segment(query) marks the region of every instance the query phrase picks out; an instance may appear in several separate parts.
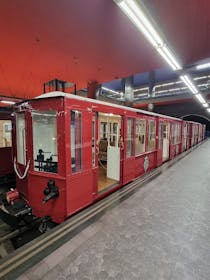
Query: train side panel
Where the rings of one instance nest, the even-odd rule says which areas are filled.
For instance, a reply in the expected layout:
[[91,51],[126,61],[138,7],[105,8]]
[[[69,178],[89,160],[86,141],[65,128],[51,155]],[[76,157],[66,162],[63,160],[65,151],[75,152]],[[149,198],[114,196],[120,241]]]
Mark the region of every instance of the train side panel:
[[17,188],[20,194],[32,209],[34,215],[40,217],[50,216],[54,222],[60,223],[68,217],[99,199],[166,162],[199,141],[199,137],[202,133],[198,125],[169,117],[136,111],[127,108],[117,107],[107,104],[102,104],[86,99],[58,97],[33,100],[17,107],[16,114],[16,127],[15,136],[17,140],[15,147],[16,168],[19,173],[17,180]]
[[7,174],[11,174],[13,173],[13,169],[12,154],[12,147],[0,147],[0,176],[6,176]]

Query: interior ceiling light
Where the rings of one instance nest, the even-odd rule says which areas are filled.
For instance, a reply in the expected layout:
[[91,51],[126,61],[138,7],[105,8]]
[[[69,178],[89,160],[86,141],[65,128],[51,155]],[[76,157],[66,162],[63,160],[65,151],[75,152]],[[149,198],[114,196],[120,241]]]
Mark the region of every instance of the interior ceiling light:
[[201,64],[196,66],[196,69],[199,70],[203,69],[210,68],[210,62],[208,63]]
[[171,67],[174,70],[178,70],[182,69],[182,68],[175,57],[174,56],[171,51],[165,43],[152,24],[135,0],[114,0],[121,9],[128,17],[138,29],[138,30],[144,34],[144,35],[148,40],[164,59]]
[[10,104],[11,105],[15,104],[15,102],[6,100],[1,100],[1,103]]

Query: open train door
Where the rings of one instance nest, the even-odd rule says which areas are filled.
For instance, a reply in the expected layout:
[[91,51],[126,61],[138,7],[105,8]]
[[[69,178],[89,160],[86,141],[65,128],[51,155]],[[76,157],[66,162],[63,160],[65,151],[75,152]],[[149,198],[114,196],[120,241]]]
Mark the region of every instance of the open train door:
[[121,158],[120,135],[122,122],[122,118],[120,115],[109,113],[97,112],[97,124],[96,131],[98,131],[97,136],[97,152],[98,156],[97,160],[98,164],[98,192],[99,194],[103,192],[107,191],[117,186],[121,183]]

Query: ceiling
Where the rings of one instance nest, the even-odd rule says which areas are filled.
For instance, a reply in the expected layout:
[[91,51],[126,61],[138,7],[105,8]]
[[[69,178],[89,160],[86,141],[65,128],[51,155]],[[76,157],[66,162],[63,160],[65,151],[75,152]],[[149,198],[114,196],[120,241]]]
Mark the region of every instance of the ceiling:
[[[89,80],[96,80],[100,83],[128,76],[137,73],[141,73],[165,67],[165,63],[140,33],[135,28],[112,0],[59,0],[16,0],[12,1],[0,0],[1,55],[0,64],[0,95],[28,98],[36,96],[42,92],[43,83],[55,78],[70,81],[77,84],[77,88],[85,88]],[[210,0],[178,0],[174,1],[164,0],[144,0],[152,16],[161,28],[171,46],[180,59],[183,65],[190,64],[196,61],[210,57]]]

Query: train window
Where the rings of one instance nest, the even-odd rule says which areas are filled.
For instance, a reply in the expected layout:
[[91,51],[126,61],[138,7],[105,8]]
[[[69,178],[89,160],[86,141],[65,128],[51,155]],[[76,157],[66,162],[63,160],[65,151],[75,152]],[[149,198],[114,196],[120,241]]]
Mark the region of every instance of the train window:
[[71,113],[71,159],[72,173],[78,172],[81,171],[82,167],[82,116],[81,112],[80,112],[76,110],[72,110]]
[[180,143],[181,139],[181,128],[180,124],[172,124],[172,144],[174,145]]
[[128,118],[127,123],[127,136],[126,143],[127,141],[126,150],[126,156],[129,157],[134,156],[134,119],[132,118]]
[[96,155],[96,119],[94,115],[92,118],[92,167],[95,167],[96,163],[95,157]]
[[177,129],[176,140],[176,144],[180,143],[181,141],[181,125],[179,124],[177,124]]
[[159,133],[158,144],[158,148],[161,149],[162,149],[163,137],[163,123],[161,120],[159,123]]
[[99,138],[102,139],[108,139],[108,123],[106,122],[102,122],[104,121],[100,122],[100,133]]
[[34,166],[34,171],[44,172],[57,173],[58,171],[57,164],[58,166],[57,143],[57,122],[56,111],[50,110],[52,111],[36,111],[32,112],[33,139],[33,144]]
[[10,147],[12,146],[11,135],[11,131],[12,127],[11,122],[10,120],[0,120],[0,148],[3,147]]
[[156,132],[156,122],[153,120],[149,120],[148,123],[148,144],[147,151],[151,151],[155,149]]
[[16,129],[17,147],[17,162],[24,165],[26,164],[26,143],[25,126],[25,117],[24,113],[19,113],[21,114],[17,114],[16,121]]
[[137,119],[136,122],[136,155],[139,155],[145,152],[145,142],[146,126],[146,120],[141,120]]

